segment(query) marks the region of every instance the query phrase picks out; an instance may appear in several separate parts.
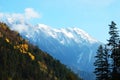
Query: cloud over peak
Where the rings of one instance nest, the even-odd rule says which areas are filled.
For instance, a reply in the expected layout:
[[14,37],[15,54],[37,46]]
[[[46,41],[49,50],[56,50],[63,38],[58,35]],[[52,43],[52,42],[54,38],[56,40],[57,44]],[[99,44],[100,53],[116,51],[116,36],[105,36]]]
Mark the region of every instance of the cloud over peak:
[[0,12],[0,18],[1,20],[6,19],[8,19],[6,20],[12,23],[15,19],[16,20],[21,22],[21,23],[25,21],[28,21],[35,18],[40,18],[41,16],[39,13],[32,8],[26,8],[24,11],[24,13],[6,13]]
[[27,23],[31,22],[29,21],[35,18],[40,18],[41,16],[39,13],[32,8],[26,8],[24,11],[24,13],[6,13],[0,12],[0,21],[5,22],[11,25],[12,25],[11,28],[12,29],[20,32],[20,33],[24,31],[26,31],[30,28],[24,24],[27,22]]
[[40,18],[41,17],[39,13],[38,13],[32,8],[26,8],[25,11],[25,15],[26,19],[36,18]]

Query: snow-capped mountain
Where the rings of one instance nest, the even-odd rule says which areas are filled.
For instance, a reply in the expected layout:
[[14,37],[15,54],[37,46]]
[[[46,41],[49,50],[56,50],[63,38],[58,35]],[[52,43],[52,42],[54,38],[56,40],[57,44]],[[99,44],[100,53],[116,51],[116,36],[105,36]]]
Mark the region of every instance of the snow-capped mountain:
[[85,70],[89,71],[93,70],[90,68],[92,68],[91,66],[93,65],[94,57],[95,56],[97,47],[99,42],[91,37],[85,32],[82,30],[78,28],[68,28],[54,29],[47,26],[48,25],[38,24],[40,25],[36,25],[34,29],[34,34],[32,35],[27,34],[26,38],[32,42],[32,43],[36,44],[43,50],[49,53],[53,56],[58,59],[63,63],[67,65],[69,65],[69,67],[73,67],[77,68],[81,70]]
[[[100,42],[90,36],[89,34],[82,30],[78,28],[52,28],[44,24],[39,24],[34,26],[26,23],[17,21],[18,22],[11,22],[7,21],[6,23],[11,26],[11,29],[16,30],[25,38],[29,40],[32,43],[38,46],[39,48],[53,56],[55,58],[59,60],[66,65],[72,69],[74,70],[72,71],[78,72],[78,70],[82,72],[82,71],[86,73],[93,73],[94,65],[93,67],[94,57],[96,53],[97,48],[100,43]],[[83,77],[84,79],[84,76]]]

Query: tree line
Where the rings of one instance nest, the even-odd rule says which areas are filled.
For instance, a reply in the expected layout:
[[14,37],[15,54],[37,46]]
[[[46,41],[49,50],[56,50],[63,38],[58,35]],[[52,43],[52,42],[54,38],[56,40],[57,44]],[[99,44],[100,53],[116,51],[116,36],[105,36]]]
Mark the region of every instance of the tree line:
[[108,32],[110,36],[105,45],[100,45],[97,51],[97,53],[95,57],[95,60],[94,64],[95,68],[94,72],[96,76],[96,80],[120,80],[120,40],[118,28],[117,29],[116,24],[113,20],[109,26],[109,32]]

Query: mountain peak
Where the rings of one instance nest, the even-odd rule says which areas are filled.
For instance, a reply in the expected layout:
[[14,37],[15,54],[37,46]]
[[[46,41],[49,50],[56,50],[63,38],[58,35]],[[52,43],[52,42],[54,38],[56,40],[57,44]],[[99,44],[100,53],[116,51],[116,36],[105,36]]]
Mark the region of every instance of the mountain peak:
[[43,32],[42,35],[44,32],[45,35],[50,36],[53,38],[54,38],[63,44],[64,43],[66,43],[70,40],[72,40],[77,43],[82,43],[83,41],[91,44],[94,43],[99,42],[97,40],[93,38],[87,33],[79,28],[73,27],[75,28],[69,28],[71,27],[65,28],[51,28],[51,27],[44,24],[37,24],[39,25],[35,26],[36,27],[36,31],[39,32]]
[[44,24],[37,24],[37,26],[36,24],[37,28],[46,30],[51,29],[50,27]]
[[63,44],[64,43],[69,43],[70,39],[71,40],[77,43],[87,43],[92,44],[98,42],[100,41],[98,41],[90,36],[90,35],[83,30],[79,28],[75,27],[71,28],[72,27],[64,28],[53,28],[47,25],[43,24],[31,25],[24,21],[22,23],[20,18],[20,22],[18,18],[18,20],[10,18],[11,19],[5,19],[4,22],[6,22],[10,27],[11,25],[11,29],[15,30],[21,33],[24,32],[25,32],[27,36],[31,36],[31,33],[37,32],[39,34],[43,34],[49,37],[51,36],[53,38],[57,40]]
[[97,40],[93,38],[87,33],[83,30],[79,28],[73,28],[73,29],[77,34],[81,35],[82,38],[87,40],[91,43],[94,43],[99,42]]

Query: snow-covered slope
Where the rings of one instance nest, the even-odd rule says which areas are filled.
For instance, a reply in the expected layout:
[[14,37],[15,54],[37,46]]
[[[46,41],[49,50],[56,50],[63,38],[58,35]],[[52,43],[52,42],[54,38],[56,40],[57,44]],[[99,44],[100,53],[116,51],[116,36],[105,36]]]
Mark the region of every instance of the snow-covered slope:
[[55,58],[59,60],[66,65],[71,68],[76,72],[79,70],[84,72],[91,73],[93,72],[93,67],[94,57],[96,53],[97,48],[100,43],[100,42],[93,38],[88,34],[84,31],[78,28],[52,28],[44,24],[40,24],[33,26],[32,25],[17,21],[13,22],[11,22],[7,21],[7,24],[11,26],[11,30],[12,29],[19,31],[22,36],[27,39],[32,43],[36,45],[44,51],[49,53],[50,54]]
[[82,30],[78,28],[63,28],[57,29],[51,28],[48,26],[43,24],[39,24],[35,26],[34,25],[33,29],[31,29],[32,31],[29,30],[26,34],[24,32],[23,36],[25,37],[31,42],[38,45],[41,49],[49,53],[53,56],[58,59],[65,64],[70,65],[71,68],[73,66],[78,68],[82,70],[83,70],[87,68],[87,71],[91,71],[90,66],[85,66],[88,65],[92,65],[92,63],[90,62],[92,62],[94,58],[93,58],[96,52],[96,49],[99,43],[99,42],[91,37],[85,32]]

